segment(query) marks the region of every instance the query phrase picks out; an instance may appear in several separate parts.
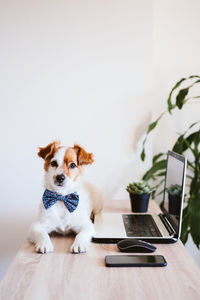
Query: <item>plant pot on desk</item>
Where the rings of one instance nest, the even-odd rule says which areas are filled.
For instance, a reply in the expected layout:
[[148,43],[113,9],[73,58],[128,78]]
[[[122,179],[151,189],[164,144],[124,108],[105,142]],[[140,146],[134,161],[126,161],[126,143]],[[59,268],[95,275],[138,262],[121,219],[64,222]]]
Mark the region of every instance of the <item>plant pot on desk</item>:
[[169,194],[168,196],[169,202],[169,214],[175,215],[179,215],[180,211],[181,196],[177,195],[173,195]]
[[131,206],[132,212],[147,212],[148,208],[149,201],[150,197],[150,194],[139,194],[129,193],[130,198],[131,202]]

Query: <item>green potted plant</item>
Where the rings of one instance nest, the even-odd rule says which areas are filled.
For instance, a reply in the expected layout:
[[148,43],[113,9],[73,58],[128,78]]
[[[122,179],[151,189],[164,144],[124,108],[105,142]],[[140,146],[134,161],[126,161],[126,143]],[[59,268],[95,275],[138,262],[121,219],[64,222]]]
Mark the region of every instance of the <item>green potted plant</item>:
[[[184,196],[184,205],[181,234],[181,239],[184,245],[187,241],[189,233],[198,249],[200,246],[200,131],[200,120],[191,124],[186,131],[179,135],[172,148],[173,151],[186,156],[187,158],[187,186],[186,193]],[[143,142],[143,146],[141,154],[141,160],[144,161],[145,157],[145,144],[150,132],[156,128],[164,114],[172,115],[173,111],[177,108],[181,110],[183,106],[192,101],[193,103],[200,100],[200,95],[195,95],[194,91],[198,91],[197,87],[200,83],[200,76],[196,75],[192,75],[187,78],[183,78],[175,84],[169,94],[167,101],[167,110],[161,114],[154,122],[150,123],[147,129],[145,138]],[[148,180],[150,179],[159,181],[156,186],[158,192],[159,187],[163,186],[166,166],[166,153],[158,153],[154,155],[152,162],[152,167],[143,175],[143,180]],[[159,192],[153,194],[153,198],[158,196]],[[196,88],[191,94],[190,91],[195,86]]]
[[165,190],[168,192],[169,208],[169,213],[173,215],[178,215],[179,213],[180,204],[181,200],[182,192],[182,187],[180,185],[176,184],[172,185],[171,185]]
[[131,207],[133,212],[146,212],[148,208],[149,201],[150,195],[155,189],[149,185],[146,181],[139,181],[137,182],[133,182],[129,184],[126,188],[126,189],[129,193],[130,198],[131,202]]

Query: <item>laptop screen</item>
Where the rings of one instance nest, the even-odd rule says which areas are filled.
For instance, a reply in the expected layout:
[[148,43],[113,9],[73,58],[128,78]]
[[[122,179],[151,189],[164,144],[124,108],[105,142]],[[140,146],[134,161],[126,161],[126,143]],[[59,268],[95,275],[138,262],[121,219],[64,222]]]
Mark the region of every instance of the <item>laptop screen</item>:
[[185,157],[173,152],[169,151],[168,150],[167,161],[166,176],[165,180],[164,199],[164,211],[178,235],[180,234],[180,228],[182,216],[182,210],[184,194],[185,176],[185,167],[186,161]]

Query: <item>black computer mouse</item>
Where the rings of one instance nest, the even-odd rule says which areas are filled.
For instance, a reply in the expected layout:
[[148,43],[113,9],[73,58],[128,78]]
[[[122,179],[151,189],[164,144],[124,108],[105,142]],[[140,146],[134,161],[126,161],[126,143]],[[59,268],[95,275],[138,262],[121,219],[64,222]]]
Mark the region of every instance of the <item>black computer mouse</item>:
[[157,248],[153,245],[150,243],[140,240],[133,239],[129,238],[131,239],[126,239],[122,240],[117,243],[118,249],[122,252],[132,253],[137,252],[145,253],[154,252]]

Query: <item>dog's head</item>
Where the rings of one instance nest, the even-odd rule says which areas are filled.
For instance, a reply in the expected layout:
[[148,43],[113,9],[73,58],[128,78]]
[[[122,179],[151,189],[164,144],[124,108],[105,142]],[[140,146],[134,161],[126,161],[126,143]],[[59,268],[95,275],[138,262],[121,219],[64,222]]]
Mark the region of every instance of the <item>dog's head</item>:
[[83,148],[76,144],[72,147],[65,147],[60,145],[60,142],[55,141],[49,144],[45,147],[40,147],[39,149],[38,156],[44,159],[45,181],[45,187],[58,193],[63,194],[68,193],[75,186],[78,179],[82,173],[82,167],[85,165],[92,164],[94,160],[93,159],[93,153],[87,153]]

